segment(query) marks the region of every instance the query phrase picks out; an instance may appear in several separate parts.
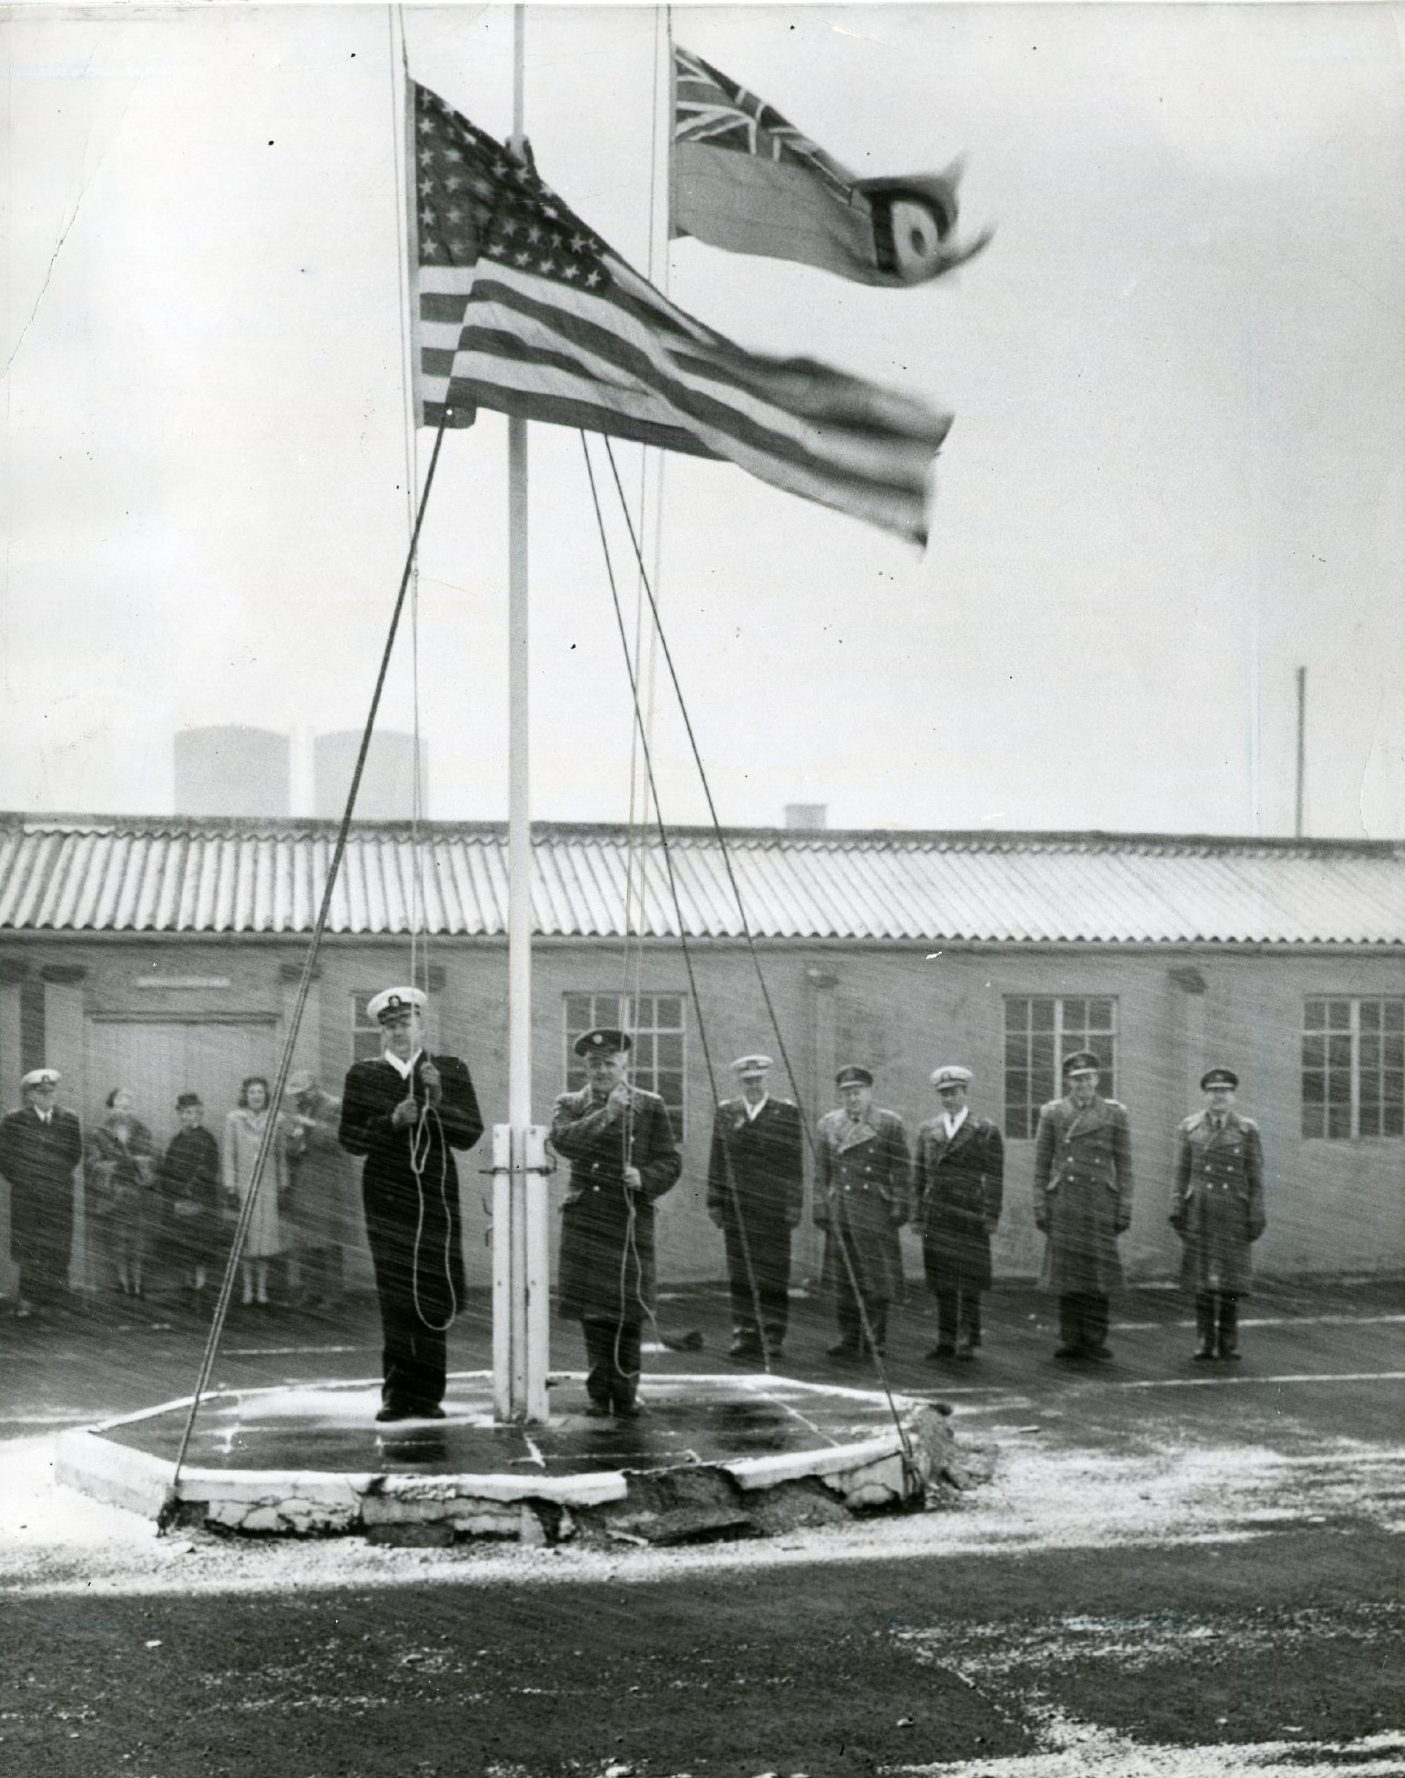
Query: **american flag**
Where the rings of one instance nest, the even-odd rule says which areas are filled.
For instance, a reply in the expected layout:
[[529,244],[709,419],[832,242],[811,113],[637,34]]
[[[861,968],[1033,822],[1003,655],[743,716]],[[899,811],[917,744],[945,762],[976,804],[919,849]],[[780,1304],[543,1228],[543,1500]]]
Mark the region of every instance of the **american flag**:
[[681,311],[631,268],[527,167],[428,89],[413,85],[414,215],[420,416],[423,424],[464,423],[477,406],[731,461],[770,484],[924,541],[927,477],[951,418],[921,402],[811,361],[751,355]]

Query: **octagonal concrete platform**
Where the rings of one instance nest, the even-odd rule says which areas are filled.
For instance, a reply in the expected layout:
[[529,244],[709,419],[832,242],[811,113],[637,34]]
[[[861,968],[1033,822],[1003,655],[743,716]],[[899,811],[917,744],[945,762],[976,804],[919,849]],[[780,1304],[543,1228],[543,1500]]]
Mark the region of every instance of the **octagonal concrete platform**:
[[920,1506],[937,1483],[961,1486],[963,1474],[945,1410],[911,1397],[895,1398],[898,1421],[882,1393],[759,1375],[650,1375],[636,1420],[591,1419],[580,1375],[552,1377],[550,1425],[524,1428],[494,1424],[490,1375],[461,1372],[450,1379],[445,1418],[377,1425],[378,1379],[212,1393],[204,1399],[174,1494],[170,1485],[190,1398],[63,1435],[57,1442],[56,1479],[97,1498],[173,1523],[235,1533],[306,1536],[360,1534],[382,1542],[440,1544],[484,1536],[539,1545],[595,1535],[648,1544],[751,1535],[842,1520],[852,1513]]

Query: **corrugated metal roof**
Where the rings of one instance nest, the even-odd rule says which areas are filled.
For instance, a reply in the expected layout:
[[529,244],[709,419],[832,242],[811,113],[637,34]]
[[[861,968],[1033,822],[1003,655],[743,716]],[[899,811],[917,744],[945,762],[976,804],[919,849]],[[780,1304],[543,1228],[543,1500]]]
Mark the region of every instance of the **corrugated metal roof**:
[[[1405,844],[1090,834],[1004,834],[731,830],[724,850],[711,830],[687,829],[671,834],[673,875],[687,935],[700,938],[738,938],[743,925],[726,865],[730,861],[753,934],[762,938],[918,941],[1345,944],[1405,944]],[[314,923],[336,830],[329,824],[67,817],[0,817],[0,931],[299,935]],[[417,849],[409,824],[357,824],[331,906],[329,931],[340,934],[503,935],[507,911],[507,836],[501,824],[423,824]],[[656,835],[638,849],[624,828],[561,825],[535,827],[533,902],[536,931],[554,937],[678,936],[666,860]]]

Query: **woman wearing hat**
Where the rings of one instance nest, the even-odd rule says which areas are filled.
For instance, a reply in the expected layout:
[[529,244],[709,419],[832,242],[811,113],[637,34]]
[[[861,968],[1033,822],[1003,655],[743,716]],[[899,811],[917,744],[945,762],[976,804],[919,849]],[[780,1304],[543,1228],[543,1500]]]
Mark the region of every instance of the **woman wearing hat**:
[[155,1148],[149,1128],[135,1116],[133,1095],[120,1086],[107,1094],[107,1117],[91,1132],[87,1154],[88,1207],[102,1268],[121,1293],[140,1299],[145,1295],[145,1264],[154,1235],[160,1200],[155,1199]]
[[162,1158],[158,1172],[158,1188],[164,1207],[166,1259],[178,1270],[196,1308],[211,1274],[223,1265],[225,1256],[220,1204],[220,1152],[215,1138],[203,1124],[203,1104],[197,1092],[180,1093],[175,1103],[179,1125]]
[[1262,1145],[1257,1124],[1233,1110],[1238,1075],[1226,1068],[1213,1068],[1202,1077],[1200,1085],[1207,1098],[1205,1109],[1185,1119],[1178,1130],[1170,1221],[1183,1243],[1181,1286],[1195,1296],[1198,1342],[1196,1361],[1239,1360],[1238,1301],[1250,1289],[1250,1248],[1265,1228]]

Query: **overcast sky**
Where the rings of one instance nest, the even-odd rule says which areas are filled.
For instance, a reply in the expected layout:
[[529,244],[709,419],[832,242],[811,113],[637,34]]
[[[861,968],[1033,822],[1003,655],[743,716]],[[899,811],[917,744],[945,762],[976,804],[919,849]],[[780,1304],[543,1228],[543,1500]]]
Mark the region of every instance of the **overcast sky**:
[[[1405,278],[1405,102],[1398,14],[1386,6],[675,8],[676,38],[761,94],[857,172],[935,170],[965,151],[964,226],[997,225],[993,246],[957,276],[913,291],[868,290],[816,271],[676,241],[668,258],[674,300],[746,346],[816,355],[953,409],[926,553],[712,463],[666,463],[661,601],[723,820],[771,824],[787,801],[827,802],[832,825],[1292,832],[1295,667],[1308,667],[1308,831],[1381,837],[1405,833]],[[389,11],[383,6],[258,7],[120,14],[24,6],[3,14],[3,387],[0,808],[168,812],[174,729],[228,721],[308,733],[361,723],[407,537],[406,459]],[[505,423],[491,414],[446,443],[423,542],[419,719],[429,744],[430,815],[501,818],[505,812]],[[631,717],[577,436],[537,426],[531,436],[535,815],[623,820],[628,804]],[[542,175],[636,265],[648,259],[657,16],[648,9],[529,8],[526,117]],[[511,17],[506,7],[404,11],[410,70],[490,132],[511,127]],[[705,814],[675,718],[662,710],[656,725],[664,818],[678,824]],[[402,651],[384,716],[392,727],[411,721],[409,652]]]

